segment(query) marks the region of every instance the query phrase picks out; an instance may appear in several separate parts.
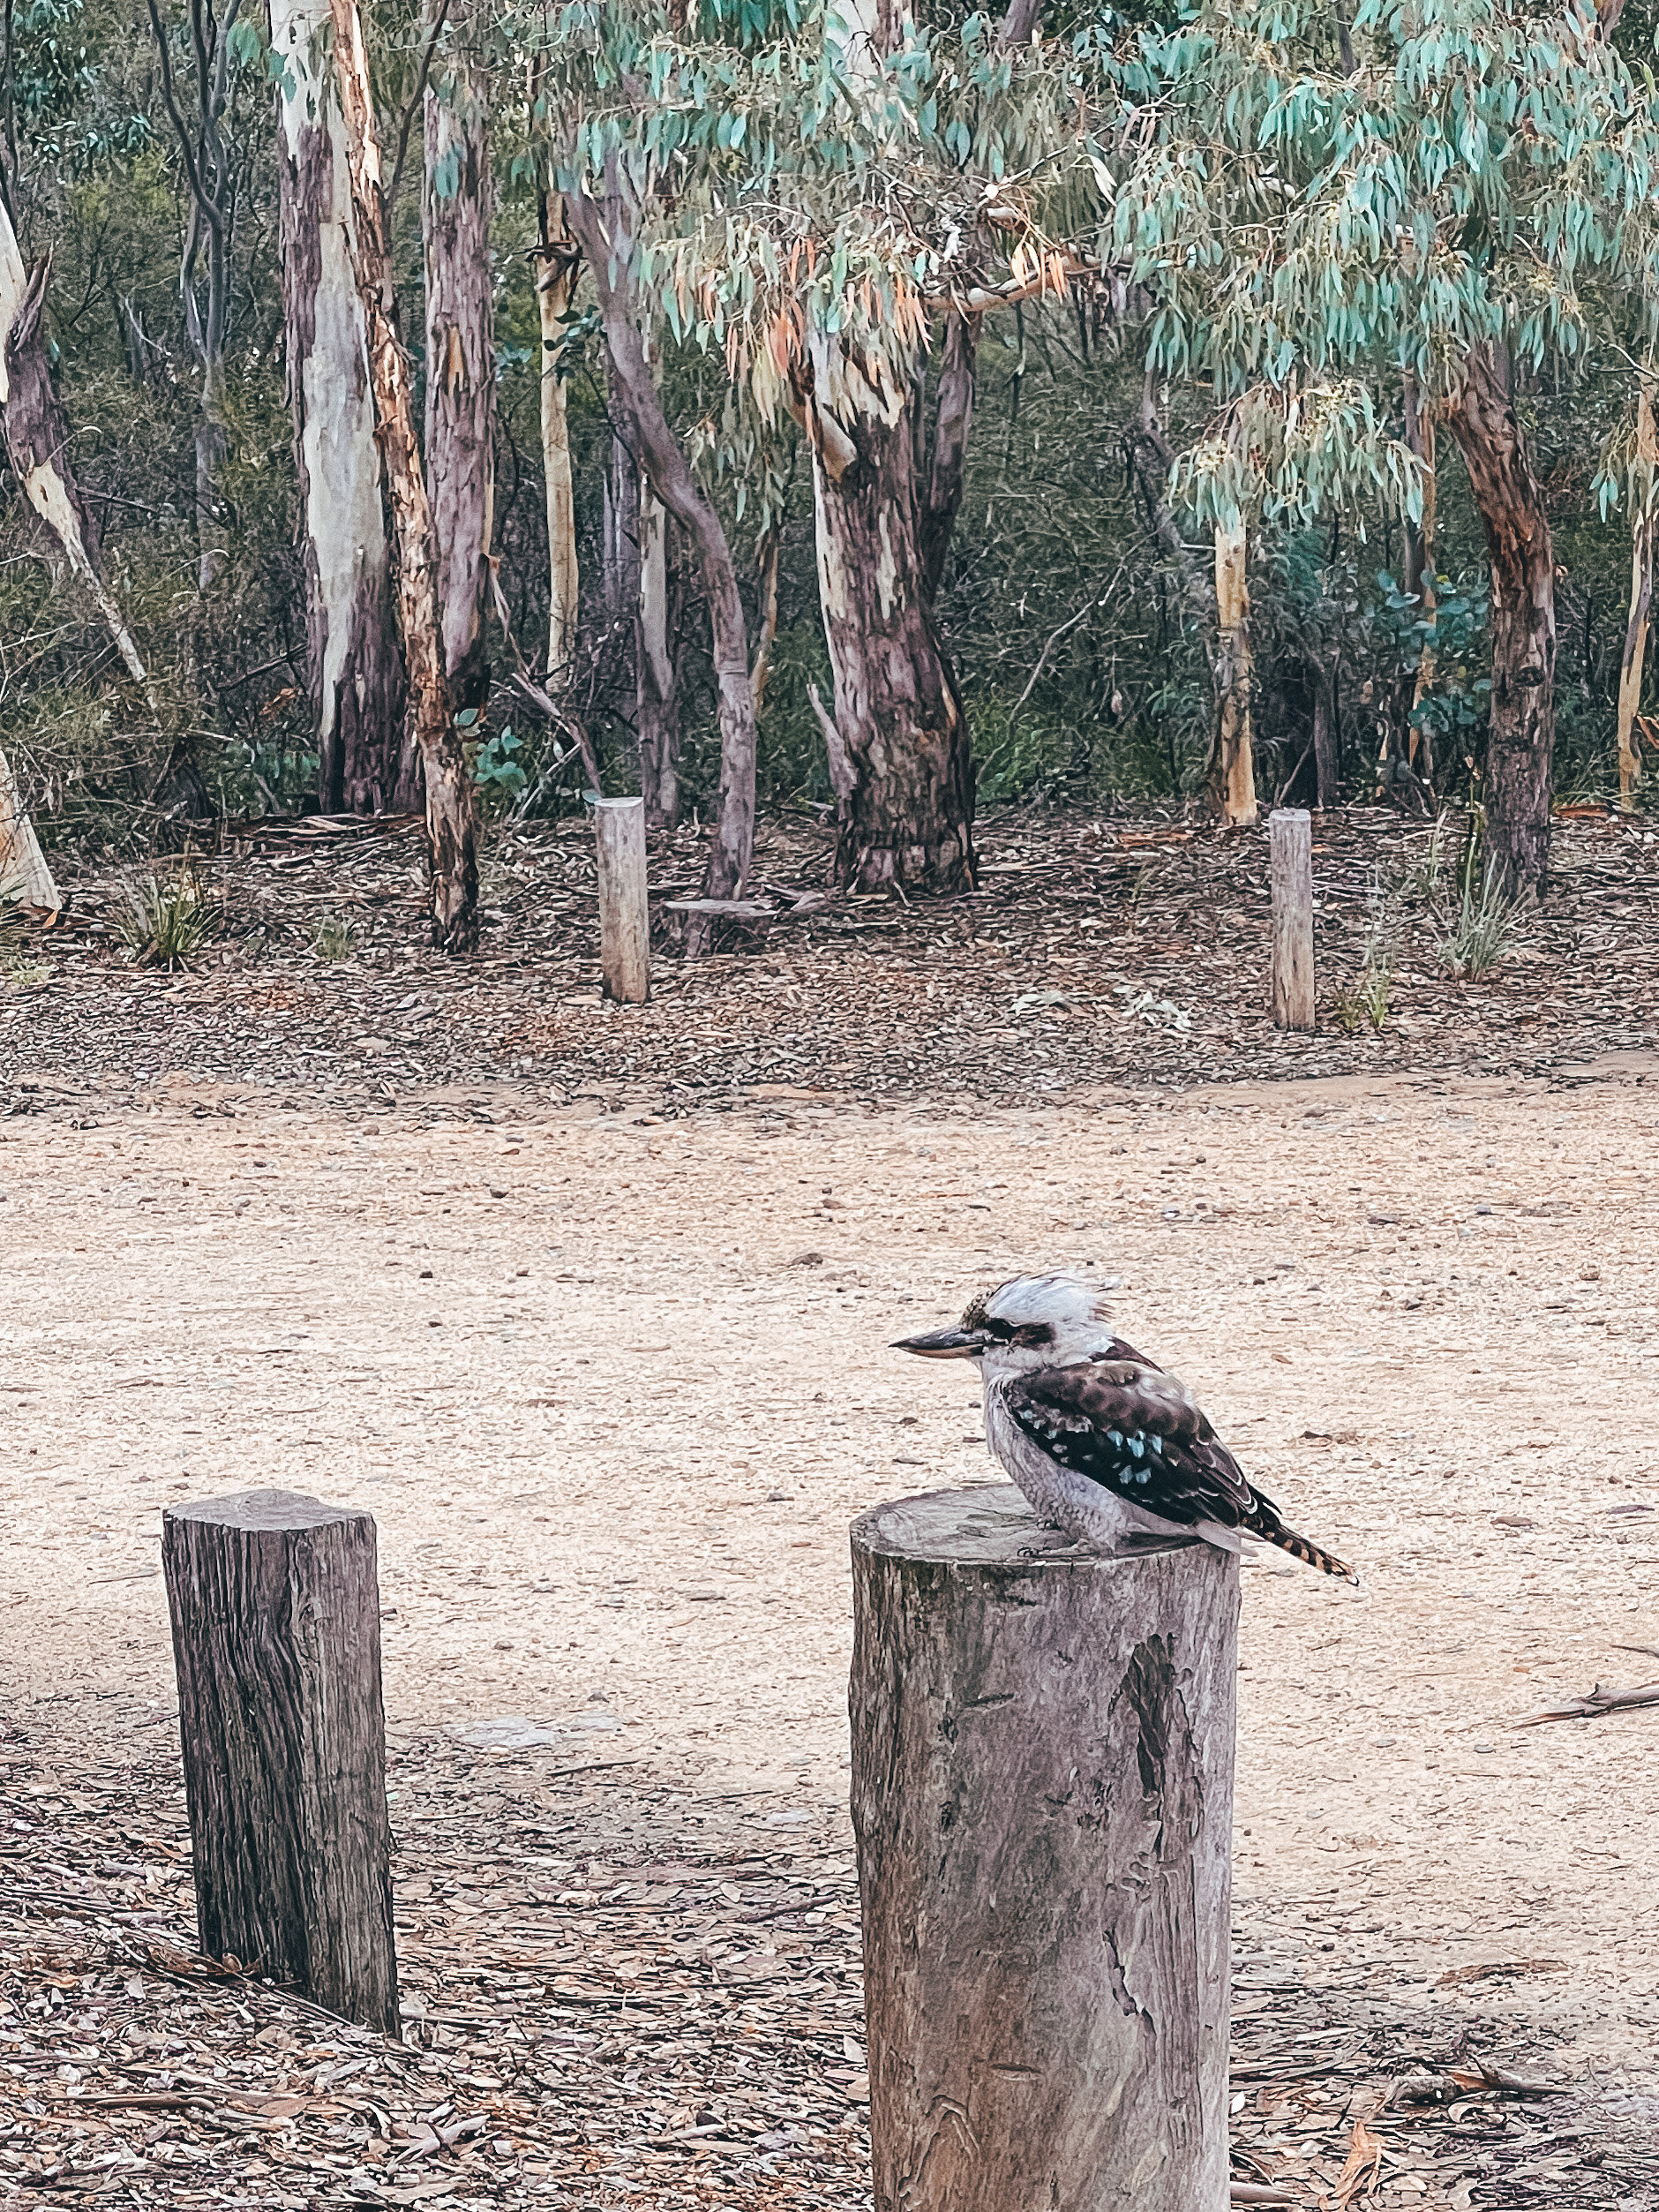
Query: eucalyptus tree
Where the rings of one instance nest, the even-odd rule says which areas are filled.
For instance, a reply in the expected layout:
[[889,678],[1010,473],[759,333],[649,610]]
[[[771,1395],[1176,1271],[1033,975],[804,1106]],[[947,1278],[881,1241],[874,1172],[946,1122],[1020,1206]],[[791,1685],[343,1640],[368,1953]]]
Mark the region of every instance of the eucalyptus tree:
[[1218,428],[1184,471],[1196,508],[1230,524],[1245,507],[1296,515],[1379,492],[1413,517],[1422,512],[1423,460],[1391,430],[1408,378],[1458,447],[1486,534],[1491,583],[1492,688],[1483,786],[1490,858],[1518,887],[1537,890],[1547,875],[1556,655],[1554,548],[1527,429],[1528,382],[1548,367],[1570,375],[1585,364],[1605,302],[1654,295],[1650,205],[1659,163],[1652,108],[1594,15],[1576,4],[1537,10],[1512,0],[1363,0],[1348,30],[1315,0],[1205,0],[1176,26],[1130,41],[1115,64],[1122,162],[1112,235],[1129,276],[1153,297],[1149,357],[1160,372],[1212,384]]
[[178,284],[186,333],[199,369],[195,433],[195,503],[199,546],[198,584],[205,598],[219,582],[229,564],[228,526],[220,479],[229,454],[224,359],[229,335],[231,244],[237,207],[238,171],[227,127],[237,64],[256,48],[257,34],[236,38],[241,0],[227,0],[221,14],[211,0],[186,0],[186,42],[190,58],[190,93],[182,96],[172,60],[173,32],[154,0],[147,1],[159,69],[161,101],[179,147],[188,211]]
[[369,382],[397,540],[397,585],[415,736],[423,773],[428,838],[432,941],[440,949],[463,953],[476,947],[479,922],[477,798],[451,701],[438,595],[438,548],[415,421],[409,363],[402,338],[380,138],[361,14],[356,0],[330,0],[334,73],[343,131],[351,220],[348,237],[366,335]]
[[[563,116],[567,216],[589,254],[626,275],[633,312],[660,320],[670,341],[713,353],[762,421],[793,414],[813,454],[821,604],[835,697],[819,711],[839,811],[838,872],[844,883],[962,884],[972,878],[972,777],[967,723],[930,604],[960,488],[971,401],[973,319],[1007,301],[1064,288],[1078,264],[1069,241],[1103,173],[1079,124],[1088,87],[1070,51],[1015,49],[980,14],[936,32],[896,12],[864,14],[837,1],[715,7],[693,19],[640,2],[634,8],[567,7],[548,54],[549,102]],[[935,321],[945,328],[934,449],[918,466],[913,423]]]
[[305,591],[306,678],[319,763],[318,797],[324,812],[371,813],[419,805],[418,769],[405,734],[406,686],[395,628],[382,467],[368,372],[367,328],[352,260],[353,216],[341,114],[328,52],[329,0],[270,0],[271,64],[277,117],[278,222],[282,276],[286,374],[300,516],[299,539]]
[[423,231],[425,284],[425,460],[437,559],[436,580],[448,683],[462,711],[480,707],[489,689],[484,632],[494,511],[494,281],[490,237],[495,185],[491,166],[489,123],[492,78],[485,0],[426,0],[424,26],[428,53],[444,41],[424,87]]

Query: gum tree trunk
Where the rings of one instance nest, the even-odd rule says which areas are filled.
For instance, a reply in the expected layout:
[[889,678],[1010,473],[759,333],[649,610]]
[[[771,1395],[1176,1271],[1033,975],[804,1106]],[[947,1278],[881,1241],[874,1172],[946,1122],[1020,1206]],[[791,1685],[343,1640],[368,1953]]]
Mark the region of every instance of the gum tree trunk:
[[477,945],[479,917],[476,802],[467,762],[452,718],[436,592],[436,545],[412,410],[408,359],[400,337],[376,119],[360,17],[355,0],[331,0],[335,66],[343,123],[354,226],[351,237],[354,268],[366,324],[371,385],[398,543],[398,585],[416,738],[424,773],[429,844],[432,940],[440,949],[464,952]]
[[7,455],[25,498],[43,527],[44,545],[53,567],[61,561],[97,606],[127,673],[139,686],[147,686],[146,672],[126,621],[102,576],[99,533],[69,463],[69,427],[50,378],[49,355],[41,326],[50,265],[45,259],[26,270],[4,196],[0,193],[0,404]]
[[823,628],[834,680],[830,764],[838,801],[837,880],[868,890],[893,883],[945,890],[972,887],[975,865],[972,836],[974,790],[970,737],[956,681],[934,621],[921,545],[908,383],[882,375],[873,383],[834,341],[815,347],[807,419],[813,450],[818,576]]
[[1448,423],[1458,443],[1487,538],[1491,591],[1492,683],[1485,783],[1487,847],[1490,861],[1512,889],[1532,896],[1543,892],[1548,872],[1556,648],[1553,545],[1544,503],[1513,403],[1511,365],[1504,348],[1486,344],[1470,354],[1462,389],[1449,410]]
[[579,253],[567,225],[561,196],[545,190],[539,196],[538,272],[537,284],[542,350],[540,373],[540,421],[549,548],[549,636],[546,666],[550,687],[556,694],[570,682],[578,641],[580,584],[574,488],[565,382],[558,368],[580,262]]
[[[623,274],[628,260],[627,211],[619,194],[599,200],[573,196],[567,203],[567,218],[592,272],[607,346],[611,397],[624,435],[657,496],[687,532],[696,553],[709,608],[721,741],[721,767],[713,835],[705,877],[705,895],[710,899],[734,899],[746,887],[752,862],[756,772],[756,731],[744,611],[731,548],[717,514],[697,484],[663,410],[638,320],[632,284]],[[710,949],[709,917],[694,914],[687,919],[687,952],[695,957]]]
[[351,262],[349,192],[339,106],[331,84],[312,71],[313,42],[330,19],[327,0],[272,0],[272,44],[286,66],[277,87],[279,215],[289,399],[293,421],[306,597],[307,675],[319,756],[319,802],[323,811],[368,814],[417,807],[420,780],[405,731],[405,688],[392,605],[389,550],[368,372],[366,327]]
[[681,734],[672,631],[667,512],[645,479],[641,481],[639,496],[639,587],[635,647],[636,732],[647,816],[652,827],[672,827],[679,816],[679,765]]
[[484,618],[493,520],[494,345],[490,237],[493,193],[488,145],[488,76],[479,58],[480,20],[450,11],[455,42],[451,87],[425,91],[423,215],[426,284],[426,463],[437,564],[436,582],[447,670],[453,702],[462,708],[480,705],[489,688]]
[[1245,826],[1257,822],[1257,806],[1254,776],[1251,710],[1252,663],[1249,631],[1249,598],[1247,580],[1247,525],[1242,515],[1231,528],[1217,527],[1215,537],[1215,583],[1219,640],[1214,677],[1220,711],[1211,778],[1212,801],[1224,828]]
[[1633,489],[1633,563],[1629,619],[1621,664],[1618,699],[1617,725],[1620,809],[1633,811],[1635,790],[1642,777],[1633,727],[1640,707],[1645,656],[1651,613],[1655,530],[1655,470],[1659,463],[1659,439],[1655,433],[1651,386],[1644,380],[1639,393],[1637,416],[1637,456],[1643,468],[1643,486],[1640,495]]

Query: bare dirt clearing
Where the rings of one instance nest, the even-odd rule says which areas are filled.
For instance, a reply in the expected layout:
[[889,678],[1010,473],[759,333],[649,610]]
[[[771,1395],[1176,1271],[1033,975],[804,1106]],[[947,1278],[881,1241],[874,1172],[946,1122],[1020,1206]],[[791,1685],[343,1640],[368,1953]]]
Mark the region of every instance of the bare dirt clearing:
[[[1594,2105],[1384,2127],[1384,2202],[1649,2206],[1659,1980],[1659,1712],[1517,1732],[1513,1719],[1592,1682],[1652,1680],[1659,1637],[1658,1282],[1650,1156],[1659,1118],[1659,1065],[1635,1056],[1557,1082],[1377,1078],[1104,1098],[1092,1108],[857,1110],[790,1099],[677,1117],[552,1107],[531,1088],[422,1092],[375,1113],[164,1080],[144,1111],[37,1090],[0,1130],[0,1335],[11,1541],[0,1583],[15,1855],[39,1890],[3,1939],[37,1997],[56,1961],[57,2011],[0,2025],[52,2061],[11,2077],[62,2132],[34,2159],[143,2158],[108,2183],[138,2203],[410,2201],[426,2181],[481,2201],[859,2202],[857,1993],[845,1805],[845,1523],[876,1496],[993,1476],[966,1373],[905,1363],[884,1344],[1017,1267],[1090,1262],[1122,1275],[1121,1327],[1182,1373],[1287,1516],[1360,1565],[1357,1593],[1269,1556],[1246,1572],[1237,1883],[1241,2143],[1302,2203],[1333,2184],[1373,2087],[1471,2038],[1481,2055],[1578,2080]],[[266,1482],[368,1504],[379,1518],[407,1979],[439,2032],[414,2058],[370,2052],[350,2092],[334,2070],[364,2053],[262,1997],[198,1998],[121,1958],[148,1924],[190,1939],[157,1527],[166,1501]],[[258,2139],[85,2097],[184,2089],[214,2020],[234,2088],[313,2099]],[[410,2169],[395,2124],[439,2108],[488,2123]],[[487,1726],[512,1717],[549,1732],[538,1746],[492,1750]]]

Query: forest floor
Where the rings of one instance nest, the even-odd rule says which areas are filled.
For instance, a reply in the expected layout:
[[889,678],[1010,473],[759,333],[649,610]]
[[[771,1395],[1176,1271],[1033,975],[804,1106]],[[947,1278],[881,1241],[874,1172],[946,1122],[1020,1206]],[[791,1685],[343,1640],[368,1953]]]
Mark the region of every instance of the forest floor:
[[[1580,824],[1564,836],[1564,890],[1493,980],[1464,989],[1432,968],[1421,917],[1397,1001],[1415,1035],[1263,1035],[1261,841],[1227,848],[1232,886],[1206,910],[1190,840],[1146,847],[1186,934],[1153,936],[1109,849],[1126,832],[1034,816],[995,824],[987,851],[1047,879],[989,876],[993,893],[845,937],[857,906],[789,925],[791,942],[669,974],[652,1008],[599,1008],[575,842],[551,837],[480,963],[449,969],[412,953],[411,914],[370,903],[358,956],[327,967],[286,939],[266,861],[217,864],[229,910],[272,924],[220,966],[158,983],[89,932],[42,952],[51,974],[0,990],[0,1380],[8,1543],[0,1584],[0,2192],[153,2205],[866,2206],[862,2028],[846,1791],[847,1521],[881,1495],[989,1478],[970,1373],[905,1361],[885,1346],[1018,1268],[1087,1264],[1121,1276],[1120,1327],[1191,1381],[1246,1465],[1300,1527],[1356,1561],[1357,1591],[1270,1558],[1245,1569],[1235,1916],[1236,2175],[1295,2205],[1659,2208],[1659,1708],[1518,1728],[1563,1696],[1652,1681],[1659,1637],[1658,1057],[1645,1049],[1659,937],[1640,831]],[[379,1523],[405,2044],[346,2030],[246,1978],[203,1976],[194,1939],[157,1524],[165,1502],[267,1483],[372,1506]],[[1327,991],[1372,871],[1411,864],[1398,830],[1354,823],[1325,829]],[[1092,969],[1193,1014],[1157,1027],[1062,981],[1092,918]],[[318,863],[309,913],[389,862],[385,843]],[[1491,2095],[1480,2065],[1556,2088]],[[1020,979],[1069,1000],[1015,1010]]]

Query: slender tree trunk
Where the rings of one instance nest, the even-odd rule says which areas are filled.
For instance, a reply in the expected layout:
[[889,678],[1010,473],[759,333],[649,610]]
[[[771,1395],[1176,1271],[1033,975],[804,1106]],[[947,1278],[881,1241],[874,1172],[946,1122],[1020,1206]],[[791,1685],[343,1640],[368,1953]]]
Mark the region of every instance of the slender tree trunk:
[[1423,504],[1420,523],[1406,525],[1403,591],[1417,600],[1417,620],[1428,625],[1430,635],[1420,654],[1406,718],[1405,750],[1408,760],[1423,789],[1432,794],[1436,773],[1431,734],[1419,725],[1416,716],[1433,683],[1435,673],[1434,634],[1438,613],[1434,584],[1438,482],[1435,418],[1431,410],[1423,404],[1415,375],[1408,373],[1405,380],[1404,424],[1408,446],[1423,467]]
[[[607,634],[625,656],[633,651],[641,588],[640,466],[625,437],[618,433],[611,440],[603,484],[603,593]],[[613,376],[608,375],[613,422],[622,411],[616,399]]]
[[417,740],[424,777],[429,846],[432,927],[434,944],[457,952],[473,948],[479,930],[476,799],[464,752],[452,719],[436,593],[436,546],[413,417],[408,360],[400,338],[376,118],[357,0],[331,0],[334,52],[354,221],[351,252],[367,329],[370,378],[398,543],[398,588]]
[[340,111],[332,84],[313,73],[314,42],[329,19],[328,0],[272,0],[272,46],[285,65],[278,87],[278,197],[289,402],[292,417],[306,598],[307,676],[319,758],[319,803],[325,813],[371,814],[419,806],[421,779],[406,728],[404,678],[392,603],[390,553],[368,369],[366,324],[350,256],[351,206]]
[[1617,723],[1620,809],[1633,811],[1636,788],[1641,779],[1641,766],[1635,740],[1635,722],[1640,711],[1653,593],[1655,529],[1659,517],[1655,511],[1655,475],[1659,470],[1659,438],[1655,434],[1652,385],[1644,377],[1639,390],[1637,413],[1637,458],[1643,464],[1641,493],[1633,491],[1633,565],[1629,618],[1621,663],[1618,698]]
[[50,263],[44,259],[26,272],[4,195],[0,193],[0,403],[7,454],[26,501],[43,526],[45,548],[54,567],[61,561],[96,606],[131,680],[147,689],[147,675],[130,628],[102,576],[100,538],[91,510],[84,500],[69,460],[67,423],[50,378],[49,354],[41,327]]
[[673,827],[679,815],[679,768],[681,735],[671,617],[667,512],[645,479],[639,492],[639,592],[635,643],[636,730],[648,820],[653,827]]
[[[744,614],[734,561],[717,512],[698,486],[664,415],[636,318],[638,310],[625,271],[627,261],[627,213],[619,196],[597,201],[580,197],[567,200],[567,214],[594,277],[612,372],[612,405],[655,493],[687,532],[696,551],[709,613],[721,740],[721,772],[713,836],[706,876],[707,897],[734,899],[747,884],[752,861],[756,763],[756,734]],[[707,951],[711,935],[706,917],[692,916],[687,927],[687,950],[694,954]]]
[[969,734],[957,685],[932,615],[919,535],[909,380],[876,371],[875,380],[832,339],[814,343],[805,416],[813,455],[820,605],[834,681],[833,716],[839,751],[837,880],[871,889],[892,883],[954,890],[972,885],[975,865],[972,838],[974,790]]
[[1492,683],[1485,779],[1486,836],[1489,858],[1513,889],[1536,896],[1545,886],[1549,861],[1556,644],[1553,545],[1543,500],[1513,403],[1511,367],[1506,350],[1490,344],[1476,348],[1467,362],[1463,387],[1447,414],[1483,524],[1488,543],[1491,594]]
[[760,633],[751,669],[751,682],[757,719],[762,711],[778,624],[780,566],[784,519],[779,513],[765,526],[757,546],[756,564],[759,590]]
[[540,420],[549,550],[549,631],[547,668],[550,689],[556,695],[570,682],[579,636],[579,576],[575,508],[565,383],[558,367],[581,260],[566,222],[562,197],[550,190],[540,192],[537,292],[542,350],[540,378]]
[[195,462],[195,506],[199,541],[198,584],[199,597],[206,599],[216,590],[229,566],[229,541],[220,479],[229,451],[225,419],[225,392],[222,360],[204,368],[198,403],[194,437]]
[[[426,286],[426,393],[424,425],[428,488],[436,552],[436,583],[448,682],[453,703],[466,708],[481,705],[489,688],[484,621],[493,526],[494,339],[490,233],[494,189],[488,145],[489,77],[481,56],[482,11],[472,6],[448,13],[454,38],[452,91],[447,98],[430,87],[425,93],[423,217]],[[427,38],[436,31],[435,11],[445,0],[426,0]]]
[[1220,709],[1212,765],[1212,797],[1224,827],[1239,827],[1257,822],[1257,808],[1254,775],[1251,711],[1252,662],[1249,630],[1249,597],[1247,579],[1247,525],[1242,515],[1231,528],[1217,527],[1215,537],[1215,583],[1219,641],[1215,677]]

